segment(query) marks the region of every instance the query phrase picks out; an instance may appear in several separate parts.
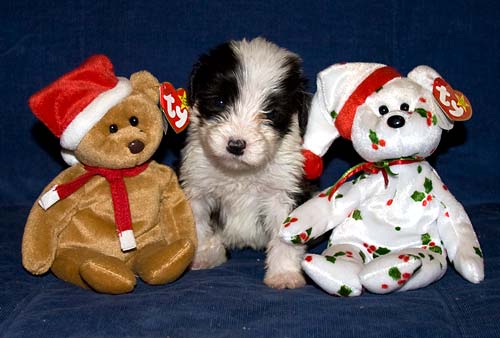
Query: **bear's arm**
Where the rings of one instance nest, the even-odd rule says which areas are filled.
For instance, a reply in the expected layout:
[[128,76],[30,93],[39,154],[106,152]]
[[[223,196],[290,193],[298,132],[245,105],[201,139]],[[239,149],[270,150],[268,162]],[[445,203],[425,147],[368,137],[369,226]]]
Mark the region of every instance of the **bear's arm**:
[[291,243],[304,243],[322,235],[326,232],[334,228],[347,218],[349,214],[359,205],[361,196],[359,189],[360,184],[354,186],[350,181],[343,185],[334,193],[330,199],[328,197],[331,187],[322,192],[294,210],[285,221],[280,230],[280,237],[283,241]]
[[432,175],[433,189],[433,193],[441,204],[441,209],[437,221],[438,230],[449,258],[459,273],[470,282],[477,283],[484,279],[484,264],[479,242],[470,220],[464,208],[448,190],[441,180],[437,173],[433,170]]
[[46,187],[33,206],[28,217],[25,227],[22,242],[22,258],[23,266],[29,271],[34,274],[41,274],[47,272],[54,260],[57,247],[58,237],[61,232],[68,224],[76,209],[77,203],[77,197],[74,193],[65,199],[59,201],[46,210],[39,205],[38,200],[55,185],[66,183],[84,173],[83,167],[78,164],[63,171],[51,182]]
[[192,211],[191,207],[184,193],[179,184],[177,176],[172,169],[164,165],[156,164],[162,178],[161,181],[163,185],[161,188],[160,224],[160,226],[168,242],[171,243],[179,239],[190,239],[196,247],[197,241],[194,217]]

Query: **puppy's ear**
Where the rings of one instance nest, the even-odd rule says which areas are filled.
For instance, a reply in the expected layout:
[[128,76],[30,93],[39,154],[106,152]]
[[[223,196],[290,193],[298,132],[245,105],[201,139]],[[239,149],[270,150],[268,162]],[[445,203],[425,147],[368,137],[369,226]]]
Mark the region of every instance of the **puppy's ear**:
[[306,130],[308,119],[310,106],[312,98],[312,94],[310,93],[305,92],[301,92],[297,95],[299,95],[298,102],[298,119],[300,130],[300,136],[304,136]]
[[196,92],[195,87],[196,89],[197,76],[198,72],[202,65],[202,61],[198,61],[193,65],[190,76],[188,88],[188,104],[191,108],[193,106],[196,100]]

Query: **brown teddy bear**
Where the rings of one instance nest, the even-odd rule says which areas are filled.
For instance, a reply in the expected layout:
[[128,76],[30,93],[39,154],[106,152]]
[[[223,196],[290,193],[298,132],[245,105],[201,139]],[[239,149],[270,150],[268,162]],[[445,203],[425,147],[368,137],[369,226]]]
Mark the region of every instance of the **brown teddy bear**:
[[61,173],[46,187],[39,200],[32,208],[25,229],[22,246],[23,266],[37,276],[50,270],[61,279],[84,288],[90,288],[98,292],[116,294],[133,291],[137,275],[148,284],[164,284],[177,279],[190,264],[195,251],[196,235],[192,212],[173,170],[150,159],[162,140],[163,126],[161,112],[157,105],[159,98],[159,81],[147,71],[135,72],[129,80],[115,76],[112,64],[106,56],[97,55],[91,57],[80,66],[32,96],[29,103],[33,112],[60,139],[63,157],[72,166]]

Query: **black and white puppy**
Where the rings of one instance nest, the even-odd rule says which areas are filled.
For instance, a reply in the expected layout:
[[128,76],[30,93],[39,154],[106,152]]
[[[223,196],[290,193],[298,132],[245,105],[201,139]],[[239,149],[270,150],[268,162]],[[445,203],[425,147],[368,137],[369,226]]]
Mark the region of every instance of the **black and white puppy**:
[[202,55],[193,68],[188,96],[191,122],[188,129],[187,143],[183,150],[180,177],[182,185],[191,203],[196,222],[199,245],[192,267],[196,269],[212,268],[226,261],[226,248],[250,247],[256,249],[267,249],[265,284],[275,288],[296,288],[306,284],[299,265],[305,248],[284,244],[278,238],[279,227],[304,196],[303,185],[303,158],[301,154],[301,132],[306,126],[309,96],[305,91],[306,82],[302,71],[300,58],[295,54],[261,38],[257,38],[250,41],[244,40],[225,43]]

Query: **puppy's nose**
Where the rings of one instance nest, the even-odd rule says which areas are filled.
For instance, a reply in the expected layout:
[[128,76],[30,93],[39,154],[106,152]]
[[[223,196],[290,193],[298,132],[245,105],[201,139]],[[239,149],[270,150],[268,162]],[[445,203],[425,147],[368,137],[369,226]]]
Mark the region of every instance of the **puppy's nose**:
[[246,141],[241,139],[230,139],[228,142],[226,149],[228,152],[237,156],[241,156],[244,152],[244,150],[246,147]]
[[129,149],[132,154],[136,154],[141,152],[144,148],[145,147],[144,143],[138,140],[133,140],[135,141],[130,142],[128,146]]
[[400,128],[404,126],[405,124],[405,120],[402,116],[398,115],[394,115],[390,117],[389,117],[387,121],[388,126],[392,128]]

